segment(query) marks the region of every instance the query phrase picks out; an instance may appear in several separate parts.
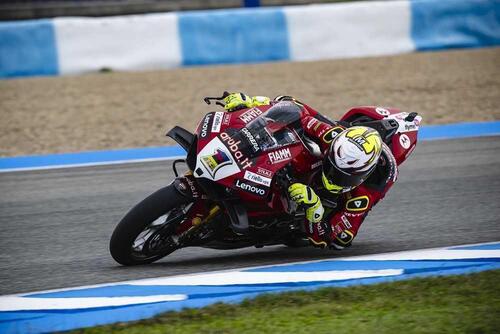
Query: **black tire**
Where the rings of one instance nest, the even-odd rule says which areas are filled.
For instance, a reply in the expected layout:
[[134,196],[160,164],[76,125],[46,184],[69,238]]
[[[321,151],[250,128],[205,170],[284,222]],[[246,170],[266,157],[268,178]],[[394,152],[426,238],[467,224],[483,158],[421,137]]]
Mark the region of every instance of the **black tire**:
[[123,265],[135,265],[151,263],[158,260],[174,251],[175,249],[168,249],[160,253],[145,257],[137,256],[133,251],[132,246],[137,237],[153,222],[170,211],[184,204],[188,204],[191,200],[183,196],[175,189],[172,184],[157,191],[146,198],[133,207],[122,219],[116,227],[110,239],[110,252],[115,261]]

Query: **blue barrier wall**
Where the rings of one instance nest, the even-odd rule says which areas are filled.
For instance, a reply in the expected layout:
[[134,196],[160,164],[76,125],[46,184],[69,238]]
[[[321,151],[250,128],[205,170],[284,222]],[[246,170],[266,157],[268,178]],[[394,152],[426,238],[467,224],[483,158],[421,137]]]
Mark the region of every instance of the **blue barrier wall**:
[[[0,78],[36,75],[78,74],[108,68],[118,70],[135,70],[192,65],[242,63],[282,60],[304,60],[329,59],[356,56],[374,56],[424,50],[492,46],[500,45],[500,1],[496,0],[402,0],[382,2],[354,2],[334,4],[267,8],[256,8],[187,12],[162,16],[155,14],[136,16],[101,18],[71,18],[0,23]],[[126,36],[134,36],[134,43],[130,43]],[[97,37],[100,43],[91,43]]]
[[0,23],[0,77],[13,77],[39,75],[58,75],[58,70],[57,49],[54,28],[54,26],[51,20],[30,20],[10,23]]
[[240,9],[179,13],[179,30],[182,52],[182,65],[222,64],[227,63],[246,63],[289,59],[288,42],[288,35],[285,16],[283,11],[279,9],[259,8],[261,9]]
[[500,1],[480,0],[465,1],[463,0],[447,0],[433,1],[411,0],[411,7],[412,16],[411,25],[411,36],[415,44],[417,50],[430,50],[456,48],[464,48],[490,46],[500,45]]

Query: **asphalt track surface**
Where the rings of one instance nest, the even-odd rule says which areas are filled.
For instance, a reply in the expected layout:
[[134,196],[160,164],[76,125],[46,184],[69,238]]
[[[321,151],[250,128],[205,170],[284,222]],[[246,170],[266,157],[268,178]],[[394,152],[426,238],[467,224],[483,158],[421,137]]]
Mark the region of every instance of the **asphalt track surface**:
[[223,251],[194,248],[182,249],[154,264],[135,267],[122,267],[115,263],[108,251],[108,242],[114,226],[130,207],[155,190],[169,183],[174,178],[169,161],[40,171],[0,173],[0,294],[7,294],[128,280],[288,262],[444,246],[500,240],[500,136],[468,139],[421,142],[408,161],[402,165],[398,181],[382,202],[370,213],[352,247],[341,252],[308,248],[293,249],[282,246]]

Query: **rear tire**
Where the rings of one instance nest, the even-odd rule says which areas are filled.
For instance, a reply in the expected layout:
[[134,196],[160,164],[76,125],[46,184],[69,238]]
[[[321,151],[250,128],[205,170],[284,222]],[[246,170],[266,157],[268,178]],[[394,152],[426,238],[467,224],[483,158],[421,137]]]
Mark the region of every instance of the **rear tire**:
[[116,227],[110,239],[110,252],[115,261],[123,265],[135,265],[151,263],[173,252],[177,248],[169,248],[158,253],[147,256],[139,256],[134,253],[132,246],[139,235],[150,225],[159,218],[182,205],[190,203],[192,200],[181,195],[172,184],[157,191],[146,198],[133,207],[122,219]]

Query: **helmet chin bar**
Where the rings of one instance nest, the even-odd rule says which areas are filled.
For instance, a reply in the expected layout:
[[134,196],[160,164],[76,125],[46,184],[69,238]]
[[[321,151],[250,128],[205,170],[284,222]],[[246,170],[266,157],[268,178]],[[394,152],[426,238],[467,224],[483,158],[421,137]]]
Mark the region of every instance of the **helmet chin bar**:
[[[371,174],[376,168],[377,164],[375,164],[368,170],[364,171],[360,173],[353,173],[353,174],[345,172],[329,161],[329,155],[325,156],[323,164],[322,179],[323,184],[327,190],[337,193],[343,193],[351,190],[355,188],[364,182]],[[335,191],[335,188],[341,188],[343,191]]]

